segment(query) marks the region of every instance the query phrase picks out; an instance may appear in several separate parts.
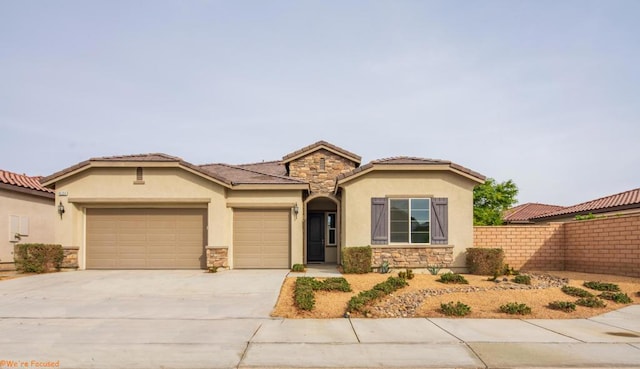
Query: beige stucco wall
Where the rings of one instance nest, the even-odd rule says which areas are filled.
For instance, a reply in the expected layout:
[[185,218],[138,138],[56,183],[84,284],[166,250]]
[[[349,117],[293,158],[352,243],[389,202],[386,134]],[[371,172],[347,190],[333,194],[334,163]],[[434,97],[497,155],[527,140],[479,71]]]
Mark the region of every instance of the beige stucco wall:
[[8,190],[0,189],[0,228],[2,236],[0,240],[0,263],[12,263],[14,259],[13,253],[15,242],[9,242],[14,238],[10,231],[10,216],[13,215],[17,216],[28,217],[29,227],[29,235],[21,237],[20,243],[54,243],[54,224],[56,215],[53,199],[46,198]]
[[[467,247],[473,247],[473,188],[477,183],[455,173],[440,171],[411,171],[395,172],[375,171],[366,174],[343,185],[342,200],[342,223],[341,243],[343,247],[371,245],[371,197],[448,197],[448,212],[449,218],[448,235],[449,245],[453,245],[454,261],[453,267],[461,268],[465,266],[464,253]],[[403,244],[390,244],[390,246]]]
[[[233,210],[228,204],[235,203],[251,204],[258,207],[276,204],[301,203],[301,191],[260,191],[254,190],[238,191],[230,190],[216,183],[180,168],[144,168],[144,184],[135,184],[136,176],[136,166],[129,167],[92,168],[56,183],[56,204],[61,201],[67,209],[61,220],[58,216],[55,222],[55,242],[67,246],[79,246],[79,266],[82,270],[85,265],[85,209],[90,208],[120,207],[125,208],[174,207],[178,208],[195,207],[207,208],[208,220],[207,246],[229,247],[229,255],[232,256]],[[302,240],[301,219],[295,218],[292,213],[292,263],[301,262],[302,256]],[[67,192],[68,196],[60,196],[60,192]],[[233,268],[233,260],[229,264]]]

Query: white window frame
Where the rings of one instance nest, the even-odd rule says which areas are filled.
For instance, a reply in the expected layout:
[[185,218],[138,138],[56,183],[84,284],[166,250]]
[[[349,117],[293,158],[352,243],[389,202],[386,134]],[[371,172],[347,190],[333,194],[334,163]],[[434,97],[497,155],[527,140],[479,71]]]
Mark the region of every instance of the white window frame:
[[[432,199],[429,197],[399,197],[397,198],[393,197],[387,199],[388,203],[387,202],[388,216],[387,222],[388,228],[388,244],[398,244],[421,245],[430,245],[431,243],[432,230],[431,227],[432,222],[431,205]],[[429,213],[429,221],[428,219],[429,226],[428,239],[426,243],[420,242],[412,243],[411,236],[411,219],[409,219],[408,237],[409,241],[407,242],[396,242],[392,241],[391,235],[392,231],[391,215],[392,211],[391,201],[396,201],[399,200],[404,200],[408,201],[408,210],[409,218],[411,215],[411,200],[428,200],[427,208]]]

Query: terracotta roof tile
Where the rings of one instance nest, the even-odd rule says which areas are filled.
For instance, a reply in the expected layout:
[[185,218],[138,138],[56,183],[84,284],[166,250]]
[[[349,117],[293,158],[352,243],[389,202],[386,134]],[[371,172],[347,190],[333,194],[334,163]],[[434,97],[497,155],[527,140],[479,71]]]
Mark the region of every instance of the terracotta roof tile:
[[543,204],[537,203],[525,203],[512,208],[506,211],[503,217],[503,221],[506,223],[522,223],[531,222],[531,219],[537,216],[552,212],[557,211],[564,208],[563,206]]
[[541,219],[575,214],[576,215],[590,213],[600,213],[615,210],[619,208],[640,208],[640,188],[635,189],[612,195],[589,201],[575,205],[563,208],[559,210],[545,214],[537,216],[533,219]]
[[23,175],[3,170],[0,170],[0,183],[23,188],[33,190],[49,193],[54,193],[54,191],[42,186],[40,182],[41,176],[37,176],[33,177],[22,174]]
[[307,183],[284,176],[269,174],[237,166],[220,163],[209,164],[202,165],[199,167],[210,173],[218,175],[228,179],[233,184],[305,184]]
[[291,153],[284,156],[282,160],[286,162],[295,157],[301,154],[311,151],[315,150],[317,148],[324,146],[345,156],[352,158],[356,160],[358,164],[361,162],[361,157],[351,152],[322,140],[295,151]]
[[397,157],[385,158],[372,161],[347,173],[342,174],[337,177],[337,180],[341,180],[352,176],[356,174],[369,169],[377,165],[446,165],[484,181],[487,178],[481,174],[459,165],[446,160],[422,158],[414,157],[401,156]]

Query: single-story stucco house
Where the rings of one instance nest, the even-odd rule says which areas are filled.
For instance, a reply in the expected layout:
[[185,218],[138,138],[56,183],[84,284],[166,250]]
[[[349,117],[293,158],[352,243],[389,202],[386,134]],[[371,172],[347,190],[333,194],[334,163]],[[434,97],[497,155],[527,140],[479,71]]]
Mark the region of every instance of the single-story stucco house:
[[211,266],[234,268],[290,268],[293,264],[324,263],[340,263],[342,248],[372,245],[374,266],[385,260],[396,267],[424,267],[435,264],[464,269],[464,250],[473,246],[473,187],[484,182],[484,176],[449,161],[403,157],[376,160],[361,166],[360,156],[324,141],[320,141],[284,156],[282,160],[241,165],[215,164],[195,165],[173,156],[158,154],[104,157],[87,160],[43,179],[42,183],[56,192],[56,204],[62,204],[66,212],[56,219],[55,242],[70,250],[77,249],[78,268],[82,269],[157,268],[205,268]]
[[14,269],[14,244],[19,243],[52,243],[54,238],[55,207],[53,190],[43,187],[39,181],[41,177],[33,177],[4,170],[0,170],[0,229],[4,230],[5,234],[0,242],[0,269]]

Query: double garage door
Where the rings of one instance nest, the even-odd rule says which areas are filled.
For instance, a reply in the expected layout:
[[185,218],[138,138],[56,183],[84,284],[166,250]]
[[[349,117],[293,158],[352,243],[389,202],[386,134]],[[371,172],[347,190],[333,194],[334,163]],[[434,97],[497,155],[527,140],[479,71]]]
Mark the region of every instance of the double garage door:
[[[206,244],[206,209],[105,209],[89,208],[86,212],[86,268],[91,269],[197,269],[206,267],[204,248]],[[290,255],[290,211],[281,209],[235,209],[233,223],[233,262],[235,268],[289,268]]]
[[89,208],[86,214],[86,268],[93,269],[196,269],[205,267],[204,253],[206,222],[206,209],[93,209]]

